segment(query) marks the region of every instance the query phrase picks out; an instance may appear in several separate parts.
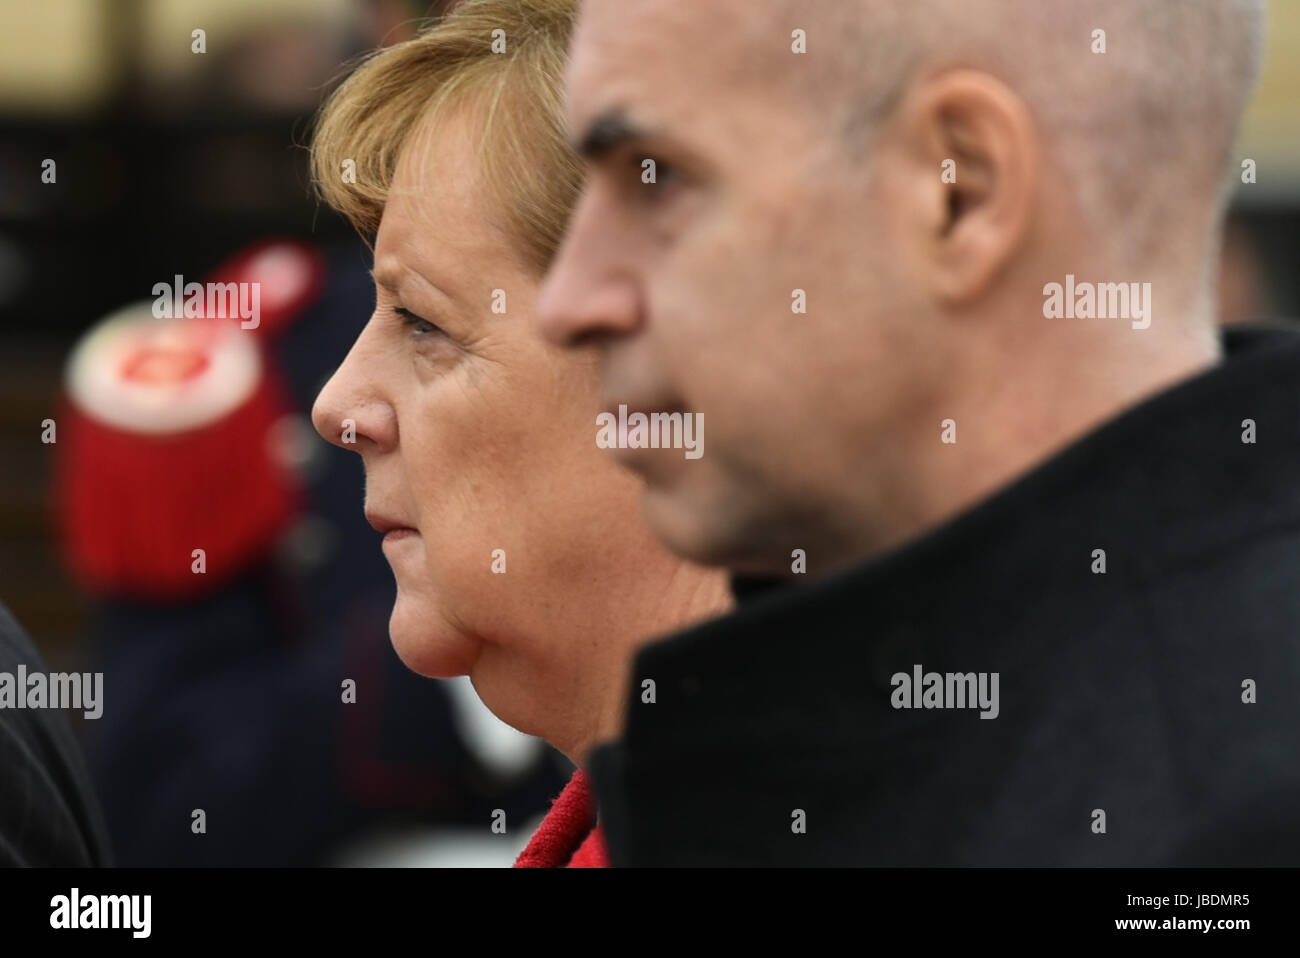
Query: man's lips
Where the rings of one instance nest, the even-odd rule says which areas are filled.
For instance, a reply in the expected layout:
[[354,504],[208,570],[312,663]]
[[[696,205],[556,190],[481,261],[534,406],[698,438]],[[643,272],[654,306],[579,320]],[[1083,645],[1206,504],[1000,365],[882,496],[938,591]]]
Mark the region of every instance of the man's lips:
[[641,414],[649,420],[653,414],[678,414],[684,416],[688,414],[686,407],[680,402],[665,400],[660,401],[652,400],[630,400],[626,399],[608,400],[603,397],[598,411],[610,413],[617,417],[620,413],[620,409],[624,407],[626,416],[629,420],[635,414]]

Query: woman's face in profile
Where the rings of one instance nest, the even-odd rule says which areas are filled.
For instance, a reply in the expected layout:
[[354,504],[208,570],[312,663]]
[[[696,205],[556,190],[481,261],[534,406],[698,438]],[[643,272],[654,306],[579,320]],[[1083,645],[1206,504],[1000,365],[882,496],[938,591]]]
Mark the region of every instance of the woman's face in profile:
[[[504,720],[526,731],[558,725],[554,715],[602,697],[587,686],[617,672],[633,637],[642,637],[679,566],[652,541],[639,514],[639,483],[621,471],[596,447],[597,374],[590,358],[546,345],[533,330],[532,308],[540,277],[522,254],[522,245],[500,229],[499,203],[477,178],[471,112],[461,111],[413,133],[396,172],[375,243],[376,309],[347,357],[317,400],[312,418],[323,437],[363,455],[366,473],[366,514],[384,536],[382,549],[394,572],[398,592],[389,627],[398,654],[413,670],[432,677],[471,674],[482,699]],[[354,422],[355,444],[347,443],[347,419]]]

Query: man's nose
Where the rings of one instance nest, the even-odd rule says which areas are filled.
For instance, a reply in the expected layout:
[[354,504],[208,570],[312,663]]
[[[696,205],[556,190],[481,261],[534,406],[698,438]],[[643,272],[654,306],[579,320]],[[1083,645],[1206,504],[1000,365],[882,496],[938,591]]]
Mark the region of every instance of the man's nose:
[[634,273],[619,265],[626,240],[602,221],[596,206],[585,198],[574,212],[564,239],[539,291],[535,312],[536,327],[543,338],[559,346],[578,347],[609,337],[632,335],[642,323],[642,305]]
[[397,441],[396,416],[389,398],[380,391],[378,384],[382,379],[381,370],[375,368],[373,356],[364,348],[366,335],[364,331],[342,364],[324,386],[314,402],[311,415],[314,427],[323,438],[341,448],[360,453],[372,450],[393,448]]

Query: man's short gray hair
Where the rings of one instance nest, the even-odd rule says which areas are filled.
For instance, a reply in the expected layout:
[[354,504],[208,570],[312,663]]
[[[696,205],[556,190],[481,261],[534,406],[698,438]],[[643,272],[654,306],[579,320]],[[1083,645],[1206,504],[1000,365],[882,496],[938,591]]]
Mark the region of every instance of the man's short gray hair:
[[1216,224],[1226,203],[1229,170],[1236,169],[1233,152],[1246,102],[1258,77],[1262,58],[1265,0],[802,0],[790,0],[784,13],[791,26],[809,30],[807,76],[821,101],[835,95],[842,111],[825,110],[841,122],[850,138],[868,142],[876,121],[890,111],[917,72],[947,66],[980,68],[1000,78],[1025,99],[1049,147],[1047,177],[1059,168],[1078,191],[1079,204],[1101,230],[1114,223],[1123,223],[1122,255],[1140,259],[1158,253],[1159,234],[1174,210],[1208,196]]

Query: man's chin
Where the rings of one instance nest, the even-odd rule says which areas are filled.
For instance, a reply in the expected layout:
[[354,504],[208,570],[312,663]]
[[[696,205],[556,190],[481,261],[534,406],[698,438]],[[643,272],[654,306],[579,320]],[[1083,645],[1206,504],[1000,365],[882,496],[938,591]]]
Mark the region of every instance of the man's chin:
[[643,514],[647,525],[657,540],[674,555],[698,565],[752,575],[779,577],[789,574],[791,559],[788,551],[773,547],[770,524],[757,521],[739,505],[744,497],[734,493],[706,494],[692,483],[680,483],[670,488],[647,483],[643,492]]
[[705,566],[724,564],[718,559],[726,555],[725,542],[725,529],[718,528],[719,518],[716,511],[703,509],[688,495],[683,483],[672,486],[658,485],[648,481],[643,492],[643,512],[647,525],[658,540],[671,552],[681,558]]

